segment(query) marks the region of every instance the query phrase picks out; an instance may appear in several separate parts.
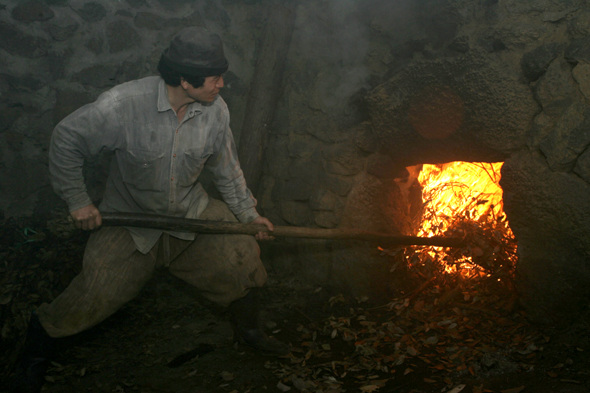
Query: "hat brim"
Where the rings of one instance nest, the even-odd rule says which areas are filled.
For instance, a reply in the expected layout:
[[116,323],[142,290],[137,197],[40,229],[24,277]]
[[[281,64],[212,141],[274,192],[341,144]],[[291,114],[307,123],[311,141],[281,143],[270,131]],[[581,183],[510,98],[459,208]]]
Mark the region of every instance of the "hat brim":
[[218,66],[212,67],[199,67],[192,65],[183,64],[172,60],[164,53],[161,58],[161,61],[170,69],[183,75],[198,76],[204,77],[211,76],[215,76],[220,75],[224,73],[228,70],[228,63],[226,59],[224,62]]

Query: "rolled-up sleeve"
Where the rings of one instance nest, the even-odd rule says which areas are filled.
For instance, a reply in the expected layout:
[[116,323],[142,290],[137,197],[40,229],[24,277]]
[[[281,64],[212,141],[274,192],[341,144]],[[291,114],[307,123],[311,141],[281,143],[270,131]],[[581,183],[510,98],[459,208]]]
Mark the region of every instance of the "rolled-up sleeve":
[[70,212],[93,203],[87,191],[83,174],[84,160],[97,155],[105,149],[113,150],[119,141],[116,128],[115,114],[113,109],[112,98],[108,92],[102,94],[95,103],[88,104],[80,108],[64,119],[56,126],[52,134],[49,150],[49,168],[51,183],[55,191],[66,202]]

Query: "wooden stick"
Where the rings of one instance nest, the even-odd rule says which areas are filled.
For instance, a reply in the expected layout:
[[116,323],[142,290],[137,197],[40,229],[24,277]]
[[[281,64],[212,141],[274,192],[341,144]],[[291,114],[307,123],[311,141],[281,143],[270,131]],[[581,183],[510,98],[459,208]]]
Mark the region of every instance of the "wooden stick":
[[254,235],[260,232],[267,232],[275,237],[287,237],[325,239],[339,239],[360,240],[374,242],[386,245],[427,245],[445,247],[460,247],[465,245],[465,239],[456,237],[425,237],[409,236],[363,231],[347,228],[340,228],[330,229],[282,226],[275,226],[273,232],[269,232],[264,225],[248,224],[233,222],[189,219],[155,215],[127,213],[102,213],[103,226],[120,226],[141,227],[210,234],[243,234]]

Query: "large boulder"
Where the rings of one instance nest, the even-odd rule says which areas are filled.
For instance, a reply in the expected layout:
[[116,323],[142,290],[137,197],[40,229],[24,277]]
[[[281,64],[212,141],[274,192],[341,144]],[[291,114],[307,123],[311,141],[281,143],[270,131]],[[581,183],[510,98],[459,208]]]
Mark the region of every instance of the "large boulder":
[[381,150],[403,163],[463,161],[500,161],[512,152],[526,146],[526,133],[533,116],[539,110],[528,86],[519,80],[519,73],[502,62],[500,58],[481,52],[472,51],[468,54],[447,58],[439,58],[412,64],[372,91],[368,98],[368,102],[373,138],[381,141]]
[[590,296],[590,253],[590,198],[590,185],[575,175],[568,173],[553,171],[540,152],[523,151],[511,156],[503,166],[501,184],[504,190],[504,205],[510,225],[518,240],[518,249],[517,282],[522,302],[532,319],[551,324],[567,321],[585,307]]

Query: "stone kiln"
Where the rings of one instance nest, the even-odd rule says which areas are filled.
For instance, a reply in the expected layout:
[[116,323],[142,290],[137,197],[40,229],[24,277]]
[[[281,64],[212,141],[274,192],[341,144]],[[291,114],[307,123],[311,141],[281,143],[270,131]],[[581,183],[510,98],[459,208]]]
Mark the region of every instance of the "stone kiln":
[[[537,321],[554,322],[587,306],[590,295],[590,142],[590,10],[587,0],[511,0],[474,2],[470,0],[344,1],[283,2],[279,0],[251,1],[156,1],[144,0],[108,1],[4,1],[0,7],[0,193],[0,212],[6,216],[47,216],[60,205],[51,192],[46,172],[47,144],[54,123],[116,83],[152,74],[164,46],[179,27],[202,24],[223,35],[231,66],[223,95],[232,111],[232,126],[239,143],[246,111],[257,111],[257,103],[247,102],[252,85],[273,87],[274,109],[260,120],[268,134],[268,147],[264,150],[262,176],[256,194],[263,212],[277,224],[322,227],[350,226],[361,229],[410,232],[417,195],[405,168],[412,165],[455,161],[504,162],[502,177],[505,210],[519,245],[518,281],[522,302]],[[334,280],[348,287],[389,275],[389,266],[353,275],[351,260],[367,260],[367,248],[308,243],[273,246],[273,263],[281,273],[290,267],[319,281]],[[292,41],[274,55],[285,59],[284,77],[270,82],[257,66],[263,38],[286,26],[293,29]],[[266,24],[267,11],[279,3],[293,6],[294,23]],[[92,189],[101,174],[88,174]]]
[[348,147],[340,146],[340,152],[354,152],[364,160],[363,169],[354,176],[356,180],[344,204],[340,225],[373,230],[407,232],[411,228],[412,190],[403,179],[405,166],[423,163],[441,163],[451,161],[505,161],[501,182],[508,219],[518,241],[520,261],[517,267],[517,278],[522,301],[534,318],[552,323],[585,307],[588,291],[586,283],[589,277],[588,254],[590,247],[588,216],[590,211],[586,156],[589,141],[587,100],[583,92],[588,80],[582,78],[579,42],[560,52],[553,52],[554,59],[547,60],[547,70],[533,80],[526,70],[541,48],[526,55],[521,66],[526,75],[518,74],[492,56],[483,52],[415,63],[367,94],[368,120],[355,130]]

